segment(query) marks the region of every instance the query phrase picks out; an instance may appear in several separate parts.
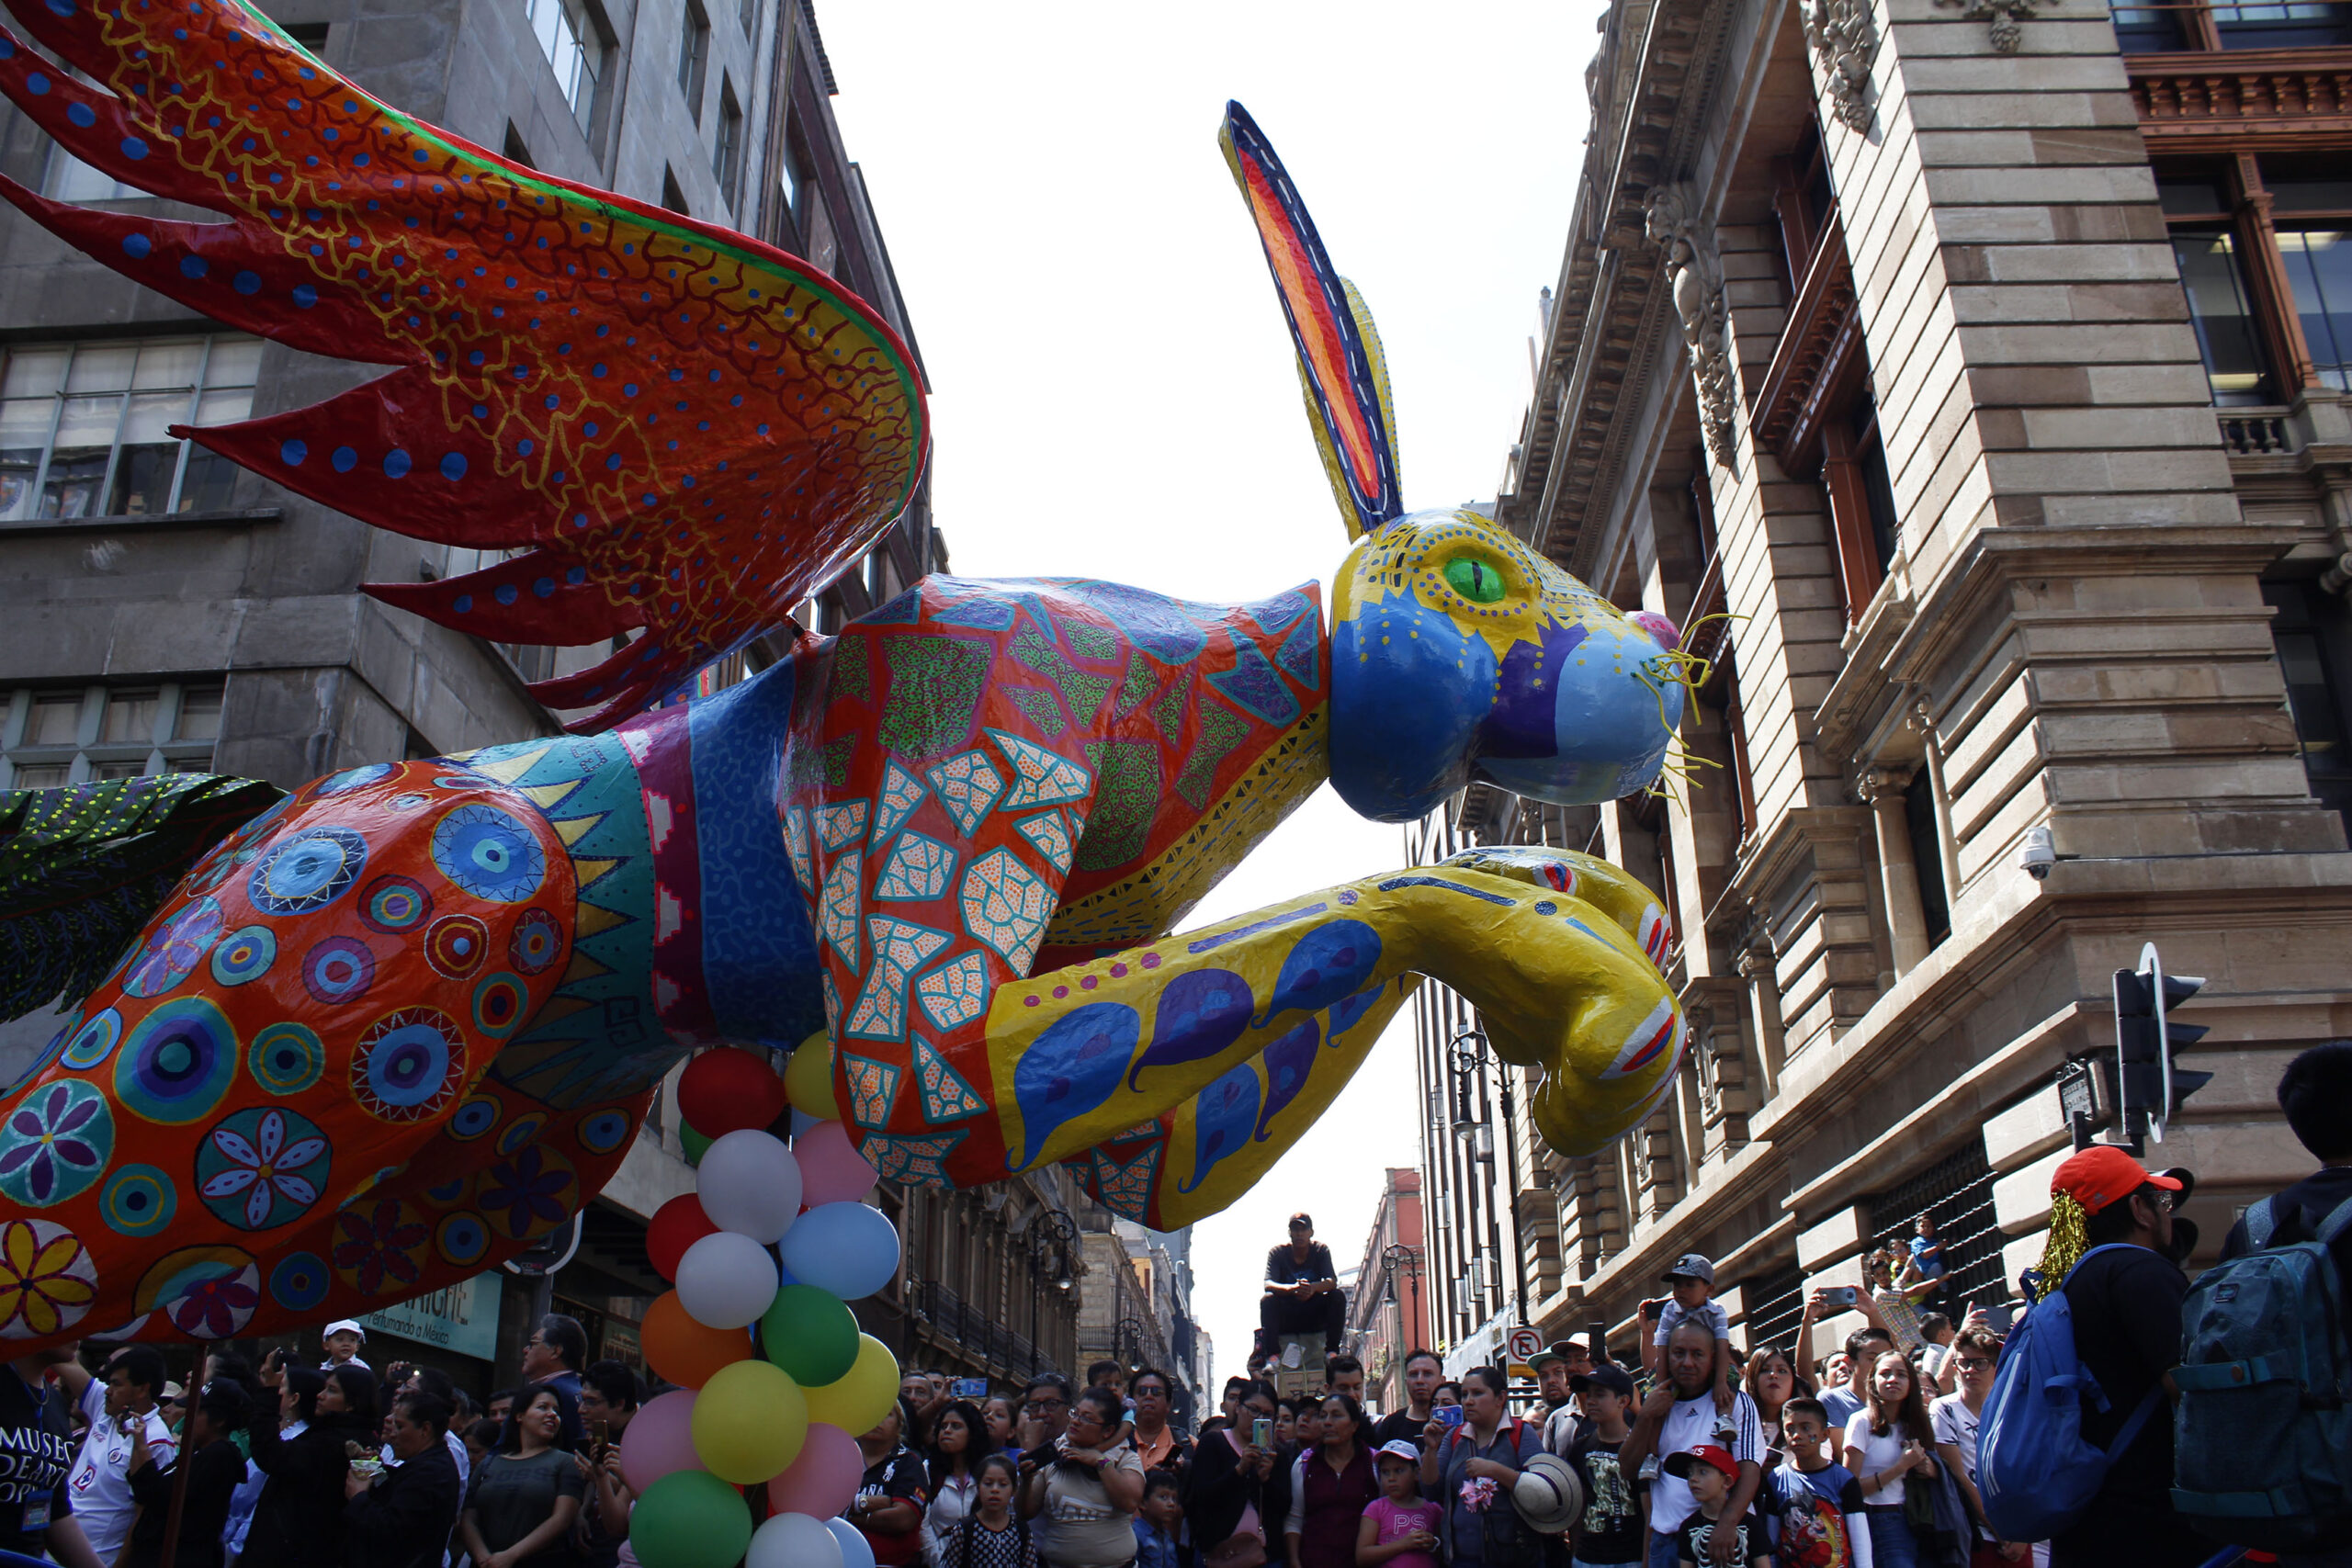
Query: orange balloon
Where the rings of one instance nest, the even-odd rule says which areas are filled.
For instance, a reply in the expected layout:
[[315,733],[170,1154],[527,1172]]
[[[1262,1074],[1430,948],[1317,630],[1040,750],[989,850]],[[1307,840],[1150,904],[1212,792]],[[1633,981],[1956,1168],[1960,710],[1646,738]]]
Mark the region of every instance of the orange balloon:
[[752,1356],[752,1340],[746,1329],[718,1329],[705,1325],[688,1315],[673,1290],[658,1297],[648,1311],[639,1330],[641,1348],[648,1364],[664,1379],[682,1387],[698,1389],[722,1368]]

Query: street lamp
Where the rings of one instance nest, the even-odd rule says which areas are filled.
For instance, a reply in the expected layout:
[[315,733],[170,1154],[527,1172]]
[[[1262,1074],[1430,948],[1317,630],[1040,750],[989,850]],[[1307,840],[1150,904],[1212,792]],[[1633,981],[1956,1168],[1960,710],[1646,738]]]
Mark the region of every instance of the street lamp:
[[[1482,1031],[1469,1030],[1455,1035],[1449,1045],[1453,1068],[1461,1079],[1454,1132],[1469,1136],[1474,1156],[1492,1166],[1494,1134],[1483,1117],[1472,1115],[1472,1081],[1484,1066],[1487,1041]],[[1524,1314],[1530,1299],[1524,1247],[1520,1244],[1517,1201],[1520,1187],[1517,1171],[1512,1071],[1506,1064],[1498,1074],[1505,1164],[1506,1190],[1513,1220],[1513,1249],[1519,1311]],[[1499,1254],[1501,1247],[1500,1229],[1494,1206],[1489,1203],[1489,1251]]]
[[1068,1249],[1078,1235],[1078,1227],[1067,1215],[1047,1209],[1039,1213],[1031,1222],[1024,1235],[1036,1287],[1033,1293],[1032,1350],[1033,1363],[1044,1349],[1045,1283],[1049,1278],[1056,1292],[1066,1295],[1075,1285]]

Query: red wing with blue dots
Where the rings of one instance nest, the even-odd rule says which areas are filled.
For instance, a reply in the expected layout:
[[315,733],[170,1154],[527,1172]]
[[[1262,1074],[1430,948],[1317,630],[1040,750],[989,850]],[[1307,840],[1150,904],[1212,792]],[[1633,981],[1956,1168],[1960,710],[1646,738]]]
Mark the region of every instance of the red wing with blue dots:
[[316,406],[212,430],[175,430],[289,489],[386,529],[451,545],[522,552],[481,571],[434,583],[371,585],[374,596],[454,628],[498,640],[580,645],[645,628],[602,665],[533,687],[548,705],[598,710],[575,729],[601,728],[655,700],[704,663],[786,622],[791,607],[866,549],[909,502],[927,450],[924,391],[906,347],[873,309],[812,267],[745,236],[522,167],[390,108],[345,81],[241,4],[207,0],[6,0],[25,29],[98,85],[79,82],[0,30],[0,89],[74,156],[123,182],[222,214],[229,222],[195,224],[61,205],[1,177],[0,195],[98,261],[212,318],[308,352],[394,367],[390,374]]

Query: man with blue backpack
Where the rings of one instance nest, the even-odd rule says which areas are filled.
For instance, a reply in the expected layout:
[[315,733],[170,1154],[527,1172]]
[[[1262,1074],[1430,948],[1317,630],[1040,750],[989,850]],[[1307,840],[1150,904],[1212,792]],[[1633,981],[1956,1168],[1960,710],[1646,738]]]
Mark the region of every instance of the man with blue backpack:
[[2346,1568],[2352,1563],[2352,1304],[2344,1289],[2352,1279],[2352,1041],[2335,1041],[2307,1050],[2291,1061],[2278,1088],[2278,1101],[2298,1140],[2323,1164],[2319,1170],[2248,1209],[2225,1238],[2220,1264],[2199,1278],[2186,1300],[2183,1365],[2175,1372],[2180,1394],[2176,1505],[2211,1539],[2270,1550],[2297,1568]]
[[2051,1246],[2043,1263],[2044,1279],[2064,1280],[2021,1318],[2005,1348],[1980,1430],[1979,1490],[1995,1533],[2006,1540],[2051,1540],[2051,1568],[2198,1568],[2215,1550],[2177,1514],[2172,1496],[2175,1447],[2168,1374],[2180,1359],[2186,1277],[2173,1260],[2173,1211],[2190,1188],[2186,1173],[2152,1174],[2120,1146],[2097,1145],[2070,1156],[2053,1173]]

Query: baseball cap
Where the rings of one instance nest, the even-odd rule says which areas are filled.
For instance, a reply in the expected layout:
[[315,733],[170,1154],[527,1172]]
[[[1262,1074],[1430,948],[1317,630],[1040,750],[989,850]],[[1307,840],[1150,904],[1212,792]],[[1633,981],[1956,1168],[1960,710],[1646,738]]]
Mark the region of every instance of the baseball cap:
[[2069,1194],[2087,1213],[2097,1213],[2147,1183],[2176,1191],[2183,1190],[2186,1183],[2175,1177],[2149,1172],[2122,1147],[2106,1145],[2096,1145],[2069,1156],[2053,1172],[2051,1191]]
[[1668,1456],[1662,1462],[1661,1469],[1668,1474],[1686,1481],[1696,1467],[1702,1464],[1713,1468],[1731,1480],[1737,1480],[1737,1465],[1731,1454],[1720,1446],[1707,1444]]
[[1688,1253],[1678,1258],[1664,1275],[1664,1280],[1669,1284],[1685,1278],[1695,1279],[1712,1286],[1714,1282],[1714,1269],[1712,1261],[1704,1256],[1695,1253]]
[[322,1331],[322,1340],[339,1332],[350,1332],[356,1334],[364,1344],[367,1337],[365,1328],[358,1321],[352,1319],[342,1319],[330,1323]]
[[1634,1384],[1630,1375],[1623,1369],[1611,1363],[1595,1364],[1591,1372],[1571,1376],[1570,1383],[1571,1390],[1578,1393],[1596,1388],[1610,1392],[1627,1399],[1634,1395]]
[[1558,1363],[1565,1364],[1568,1359],[1566,1341],[1547,1346],[1532,1356],[1528,1363],[1532,1371],[1540,1371],[1546,1364]]
[[1419,1450],[1411,1441],[1402,1438],[1395,1438],[1382,1444],[1376,1451],[1379,1456],[1398,1458],[1407,1461],[1418,1464],[1421,1457]]

